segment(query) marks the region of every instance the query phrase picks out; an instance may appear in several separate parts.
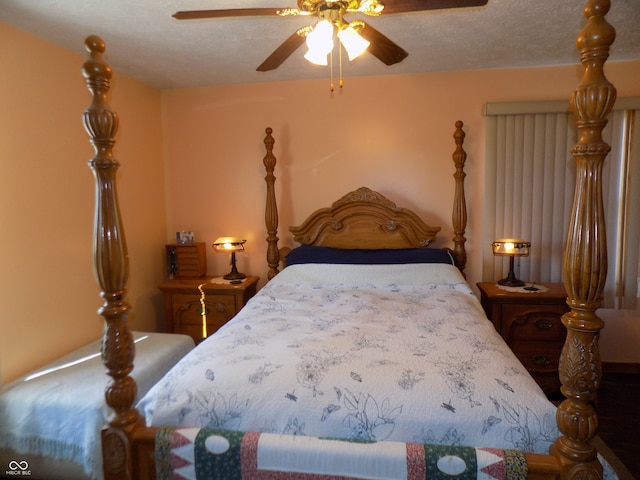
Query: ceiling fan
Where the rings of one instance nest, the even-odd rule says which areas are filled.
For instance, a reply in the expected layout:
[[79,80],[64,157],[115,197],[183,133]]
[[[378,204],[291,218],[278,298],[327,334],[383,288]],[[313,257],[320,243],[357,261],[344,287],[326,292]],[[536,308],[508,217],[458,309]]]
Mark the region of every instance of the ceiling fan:
[[[298,8],[251,8],[185,11],[176,12],[173,17],[180,20],[251,16],[278,16],[282,17],[303,16],[315,17],[319,20],[317,24],[301,28],[284,41],[256,70],[263,72],[276,69],[306,40],[308,44],[311,35],[323,21],[332,25],[331,37],[334,29],[337,30],[340,41],[348,51],[350,59],[354,58],[348,46],[349,37],[354,33],[363,40],[360,45],[364,45],[371,54],[387,65],[392,65],[400,62],[408,56],[407,52],[383,34],[362,20],[347,21],[344,17],[349,14],[363,14],[367,16],[374,16],[442,9],[460,8],[486,5],[489,0],[297,0]],[[318,63],[306,55],[306,58],[314,63]]]

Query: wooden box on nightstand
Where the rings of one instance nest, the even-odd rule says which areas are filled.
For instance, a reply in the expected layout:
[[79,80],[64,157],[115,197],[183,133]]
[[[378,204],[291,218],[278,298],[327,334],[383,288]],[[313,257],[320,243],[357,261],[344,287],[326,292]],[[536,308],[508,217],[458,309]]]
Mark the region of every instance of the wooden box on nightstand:
[[207,268],[206,259],[206,243],[190,243],[188,244],[174,244],[166,245],[166,255],[169,274],[177,278],[205,277]]
[[477,284],[481,294],[481,303],[488,317],[514,353],[547,395],[559,392],[560,385],[558,368],[561,352],[566,336],[566,328],[561,321],[562,315],[570,310],[565,301],[567,297],[563,284],[541,284],[549,290],[536,292],[510,292],[500,288],[496,283],[483,282]]
[[203,341],[203,321],[201,295],[198,286],[203,285],[206,322],[206,335],[210,335],[236,315],[249,299],[255,295],[259,278],[254,276],[248,276],[241,284],[233,285],[221,278],[214,278],[210,277],[174,279],[160,285],[159,289],[163,292],[167,329],[168,333],[180,333],[190,335],[196,343]]

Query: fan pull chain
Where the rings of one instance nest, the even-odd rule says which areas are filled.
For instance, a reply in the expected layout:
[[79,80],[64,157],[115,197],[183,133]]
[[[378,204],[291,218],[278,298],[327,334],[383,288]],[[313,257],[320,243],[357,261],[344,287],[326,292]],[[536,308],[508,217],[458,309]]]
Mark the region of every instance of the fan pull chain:
[[[339,51],[339,86],[341,90],[344,84],[343,79],[343,74],[342,51],[341,46],[339,43],[338,47]],[[335,88],[333,81],[333,51],[331,51],[329,55],[330,55],[330,92],[334,92]]]
[[338,42],[339,56],[339,86],[341,90],[343,87],[343,74],[342,53],[342,46],[340,42]]
[[333,53],[331,50],[330,55],[330,92],[333,92],[334,90],[333,75]]

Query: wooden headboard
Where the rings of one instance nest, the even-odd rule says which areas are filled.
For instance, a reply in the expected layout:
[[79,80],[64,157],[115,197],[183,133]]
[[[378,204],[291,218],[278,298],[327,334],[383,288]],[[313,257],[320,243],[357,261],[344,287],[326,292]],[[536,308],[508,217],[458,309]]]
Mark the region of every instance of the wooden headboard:
[[[346,249],[391,249],[428,247],[440,230],[440,227],[429,226],[413,211],[398,206],[383,195],[366,187],[362,187],[344,195],[330,206],[315,211],[300,225],[289,228],[295,242],[305,245],[314,245]],[[464,166],[467,156],[463,148],[464,134],[462,121],[457,121],[453,137],[456,145],[453,157],[455,168],[455,190],[453,206],[454,247],[446,249],[451,251],[456,265],[463,273],[466,265],[465,232],[467,217],[466,203],[464,193]],[[267,191],[265,220],[268,237],[267,262],[269,266],[269,280],[279,272],[280,264],[290,249],[286,247],[279,250],[277,233],[278,223],[278,212],[274,186],[276,178],[274,172],[277,160],[273,153],[274,140],[272,128],[266,128],[264,141],[267,152],[263,160],[267,173],[266,177]]]
[[362,187],[345,195],[334,203],[331,207],[319,209],[313,213],[299,226],[289,228],[296,242],[306,245],[318,245],[337,248],[352,249],[365,249],[426,247],[434,240],[441,227],[428,226],[411,210],[397,207],[396,204],[381,194],[366,187]]

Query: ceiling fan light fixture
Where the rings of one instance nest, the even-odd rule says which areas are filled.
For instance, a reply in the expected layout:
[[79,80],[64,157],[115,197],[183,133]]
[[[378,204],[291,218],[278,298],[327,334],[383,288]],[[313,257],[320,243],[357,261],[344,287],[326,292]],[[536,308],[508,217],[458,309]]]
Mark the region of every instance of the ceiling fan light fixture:
[[328,54],[326,53],[319,52],[309,49],[304,56],[305,59],[311,63],[321,66],[328,66],[328,59],[327,61]]
[[373,16],[377,16],[381,14],[384,8],[384,4],[383,4],[378,0],[363,0],[360,4],[359,11],[367,15]]
[[340,41],[345,48],[347,52],[349,60],[353,60],[366,51],[370,44],[370,42],[364,39],[353,27],[349,26],[343,29],[338,32],[338,37]]
[[332,51],[334,46],[333,37],[333,25],[328,20],[322,20],[316,24],[315,28],[307,35],[306,42],[309,51],[303,57],[312,63],[319,65],[327,65],[327,55]]
[[323,52],[327,54],[333,50],[333,24],[327,20],[323,20],[318,22],[312,32],[310,32],[306,39],[307,46],[312,50],[319,52]]
[[[349,59],[354,59],[363,47],[351,47],[347,35],[357,38],[357,43],[362,43],[362,39],[355,37],[347,27],[353,28],[358,35],[370,43],[367,49],[371,54],[387,66],[394,65],[403,61],[409,55],[406,51],[382,33],[363,21],[359,20],[349,22],[343,17],[353,14],[359,14],[369,16],[418,12],[432,10],[482,6],[487,4],[489,0],[297,0],[297,8],[231,8],[208,10],[178,11],[172,16],[179,20],[215,18],[269,16],[289,17],[294,16],[309,16],[319,20],[318,24],[304,26],[292,34],[267,57],[255,70],[265,72],[276,69],[294,53],[307,39],[310,51],[304,56],[310,61],[324,65],[328,65],[328,55],[333,49],[333,27],[338,31],[346,30],[339,42],[345,46]],[[324,37],[329,46],[316,48],[312,46],[316,36]],[[339,62],[342,69],[342,47],[338,51]],[[323,29],[331,31],[327,34],[321,34]]]

